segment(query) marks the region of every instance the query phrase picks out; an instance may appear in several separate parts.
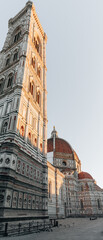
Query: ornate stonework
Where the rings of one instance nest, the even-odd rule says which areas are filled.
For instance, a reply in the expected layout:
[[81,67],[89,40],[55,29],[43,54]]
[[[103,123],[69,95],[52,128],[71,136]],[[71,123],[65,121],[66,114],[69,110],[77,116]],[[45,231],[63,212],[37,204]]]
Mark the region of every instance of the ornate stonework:
[[47,176],[47,100],[46,77],[46,47],[47,37],[44,32],[36,13],[35,8],[31,1],[28,1],[25,7],[13,18],[9,20],[9,27],[6,39],[2,50],[0,53],[0,177],[0,217],[8,217],[20,219],[22,217],[29,218],[33,217],[43,218],[47,217],[48,213]]

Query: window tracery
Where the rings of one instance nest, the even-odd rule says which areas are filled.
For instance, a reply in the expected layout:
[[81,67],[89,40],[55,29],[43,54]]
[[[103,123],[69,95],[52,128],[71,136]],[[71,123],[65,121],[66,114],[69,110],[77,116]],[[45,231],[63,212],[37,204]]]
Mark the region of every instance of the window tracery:
[[22,124],[20,131],[21,136],[24,137],[24,126]]
[[2,132],[2,133],[6,133],[8,125],[8,122],[7,121],[3,123]]
[[13,74],[11,73],[10,75],[9,73],[8,80],[7,88],[12,86],[13,82]]
[[18,57],[19,55],[17,50],[14,54],[13,58],[13,62],[14,61],[18,60]]
[[18,42],[21,36],[21,30],[20,30],[15,34],[14,39],[14,43]]
[[34,45],[36,49],[40,56],[42,55],[42,45],[40,40],[38,36],[37,39],[34,35]]

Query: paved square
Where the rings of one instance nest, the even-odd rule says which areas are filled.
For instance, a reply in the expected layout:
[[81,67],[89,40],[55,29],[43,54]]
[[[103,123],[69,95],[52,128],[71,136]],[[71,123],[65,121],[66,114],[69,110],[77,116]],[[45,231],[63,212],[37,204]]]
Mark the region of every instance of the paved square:
[[103,218],[99,218],[95,220],[90,220],[89,218],[83,219],[85,218],[68,218],[70,219],[59,220],[59,227],[55,227],[52,232],[45,232],[35,233],[28,235],[12,237],[5,237],[7,238],[2,237],[1,239],[6,240],[29,240],[27,239],[34,240],[103,240]]

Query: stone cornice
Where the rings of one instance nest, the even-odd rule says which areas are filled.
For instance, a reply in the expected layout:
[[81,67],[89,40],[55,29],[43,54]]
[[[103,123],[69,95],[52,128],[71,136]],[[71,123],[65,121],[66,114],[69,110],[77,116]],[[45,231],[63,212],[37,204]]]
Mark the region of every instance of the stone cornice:
[[46,43],[47,43],[47,36],[43,29],[38,17],[35,9],[34,5],[32,5],[33,15],[35,19],[41,33]]
[[29,0],[26,4],[26,6],[16,15],[14,16],[16,17],[11,18],[8,22],[8,24],[9,26],[15,22],[16,20],[17,22],[17,18],[18,19],[26,12],[28,8],[32,8],[33,3],[30,1]]

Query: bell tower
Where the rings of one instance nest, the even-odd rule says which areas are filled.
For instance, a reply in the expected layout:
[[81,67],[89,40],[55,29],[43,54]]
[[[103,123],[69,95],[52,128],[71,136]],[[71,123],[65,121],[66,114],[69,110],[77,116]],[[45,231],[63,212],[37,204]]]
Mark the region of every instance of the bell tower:
[[0,217],[2,218],[7,217],[12,219],[16,217],[18,219],[25,218],[46,218],[47,216],[48,205],[47,184],[47,108],[46,65],[46,49],[47,37],[41,25],[32,2],[28,1],[23,9],[13,18],[8,21],[8,33],[2,50],[0,53],[0,177]]

